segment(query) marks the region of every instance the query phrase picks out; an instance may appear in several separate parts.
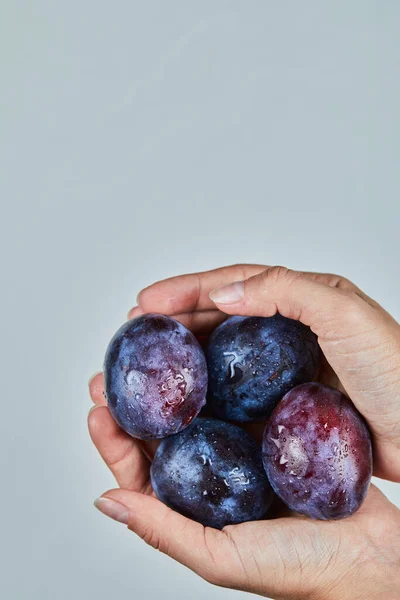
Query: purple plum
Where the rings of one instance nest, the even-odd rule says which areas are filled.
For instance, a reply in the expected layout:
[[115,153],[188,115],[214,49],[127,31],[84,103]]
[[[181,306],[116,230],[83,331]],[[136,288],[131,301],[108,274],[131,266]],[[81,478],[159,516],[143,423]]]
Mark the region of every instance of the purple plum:
[[229,318],[213,331],[207,349],[207,358],[209,377],[210,404],[218,418],[242,422],[254,421],[267,418],[283,395],[296,385],[312,380],[318,367],[319,349],[316,337],[310,328],[297,321],[288,319],[278,314],[270,318],[236,316]]
[[261,448],[251,436],[237,426],[219,420],[198,418],[182,432],[161,441],[151,467],[151,479],[154,491],[160,500],[178,512],[207,526],[222,529],[225,525],[260,519],[265,515],[272,501],[273,493],[266,476],[262,462]]
[[105,388],[108,407],[113,417],[121,428],[134,437],[145,440],[162,438],[177,433],[186,427],[198,414],[206,401],[207,381],[207,367],[203,352],[198,342],[192,333],[180,323],[170,317],[154,314],[147,314],[126,322],[116,333],[107,348],[104,365]]

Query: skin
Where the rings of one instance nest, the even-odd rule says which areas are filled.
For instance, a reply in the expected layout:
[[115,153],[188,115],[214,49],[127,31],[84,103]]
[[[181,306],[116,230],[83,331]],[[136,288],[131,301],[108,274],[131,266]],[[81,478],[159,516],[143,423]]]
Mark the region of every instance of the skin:
[[[102,512],[126,525],[149,544],[190,568],[211,583],[278,599],[340,600],[375,599],[393,600],[400,597],[400,511],[372,485],[362,506],[353,516],[337,521],[318,521],[294,514],[278,519],[227,526],[221,531],[203,526],[173,511],[156,499],[150,484],[150,461],[158,443],[135,441],[118,428],[105,405],[103,376],[99,374],[90,381],[90,392],[95,405],[89,416],[89,429],[93,442],[116,478],[119,488],[106,492],[96,504]],[[151,311],[173,316],[199,335],[205,336],[229,315],[271,316],[277,312],[310,326],[318,338],[325,359],[319,380],[345,391],[368,423],[372,436],[375,476],[400,483],[400,326],[388,313],[349,281],[336,275],[295,272],[282,267],[267,267],[259,265],[237,265],[202,273],[180,276],[156,283],[141,292],[138,299],[139,305],[130,311],[130,317]]]

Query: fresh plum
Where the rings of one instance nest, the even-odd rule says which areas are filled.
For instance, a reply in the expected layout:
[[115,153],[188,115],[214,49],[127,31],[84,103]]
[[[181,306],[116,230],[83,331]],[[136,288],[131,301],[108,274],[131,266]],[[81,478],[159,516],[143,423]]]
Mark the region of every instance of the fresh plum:
[[219,418],[241,422],[253,421],[268,417],[279,400],[292,388],[313,378],[318,365],[319,351],[316,337],[310,329],[297,321],[288,319],[278,314],[270,318],[236,316],[229,318],[216,328],[210,337],[207,352],[211,405],[215,413]]
[[214,419],[205,419],[199,418],[182,432],[161,441],[151,467],[151,480],[155,493],[160,500],[178,512],[205,525],[220,529],[227,525],[262,518],[271,504],[273,493],[263,468],[261,449],[252,437],[237,426]]
[[372,451],[369,431],[363,419],[349,399],[338,390],[316,383],[308,383],[299,386],[288,392],[275,409],[266,427],[263,437],[263,460],[265,469],[274,491],[291,509],[315,519],[339,519],[349,516],[359,508],[367,493],[372,473]]
[[204,354],[194,335],[180,323],[169,317],[153,314],[147,314],[127,322],[119,329],[110,342],[106,353],[104,365],[105,388],[108,407],[113,417],[120,427],[133,436],[144,440],[160,438],[177,433],[187,426],[200,411],[206,401],[207,381],[207,369]]

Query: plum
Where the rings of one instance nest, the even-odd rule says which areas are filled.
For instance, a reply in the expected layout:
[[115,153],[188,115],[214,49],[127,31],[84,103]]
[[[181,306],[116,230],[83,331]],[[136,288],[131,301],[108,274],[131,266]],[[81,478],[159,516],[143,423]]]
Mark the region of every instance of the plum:
[[272,414],[263,435],[263,462],[269,480],[275,492],[291,509],[315,519],[339,519],[349,516],[359,508],[367,493],[372,474],[372,452],[370,435],[365,422],[350,400],[339,391],[318,383],[306,383],[293,389],[285,395]]
[[151,479],[154,491],[160,500],[178,512],[205,525],[220,529],[226,525],[263,518],[272,502],[273,493],[263,468],[261,449],[252,437],[237,426],[219,420],[198,418],[182,432],[161,441],[151,467]]
[[215,413],[219,418],[241,422],[255,421],[268,417],[279,400],[292,388],[313,378],[318,365],[319,351],[316,337],[309,328],[297,321],[288,319],[278,314],[270,318],[236,316],[229,318],[213,331],[206,352],[209,376],[210,403]]
[[104,365],[105,389],[108,406],[113,417],[120,427],[133,436],[144,440],[161,438],[179,432],[193,420],[206,402],[207,380],[207,368],[203,351],[193,334],[180,323],[173,319],[162,315],[148,314],[131,320],[126,323],[116,332],[107,349]]

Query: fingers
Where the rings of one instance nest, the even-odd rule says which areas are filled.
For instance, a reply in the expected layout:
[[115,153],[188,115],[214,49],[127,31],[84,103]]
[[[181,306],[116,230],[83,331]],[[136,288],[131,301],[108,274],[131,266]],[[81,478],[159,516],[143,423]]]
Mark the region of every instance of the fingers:
[[[214,309],[214,304],[210,301],[209,293],[216,288],[232,282],[247,279],[264,271],[269,267],[262,265],[256,265],[238,264],[199,273],[190,274],[174,277],[154,283],[141,291],[138,297],[139,306],[134,307],[128,314],[128,318],[132,318],[144,312],[158,312],[169,315]],[[351,289],[378,307],[376,302],[371,300],[358,288],[345,278],[332,274],[304,273],[315,280],[340,289]]]
[[139,306],[135,306],[128,312],[127,319],[129,320],[137,317],[143,314],[143,312]]
[[134,490],[149,494],[150,490],[149,471],[150,463],[143,453],[139,442],[121,430],[115,422],[106,406],[95,406],[89,414],[88,421],[89,433],[94,444],[107,465],[117,480],[118,485],[129,490]]
[[140,309],[145,312],[157,312],[167,315],[173,315],[211,309],[216,309],[209,297],[210,291],[216,287],[235,280],[247,278],[264,270],[266,266],[258,265],[234,265],[200,273],[189,274],[171,278],[155,283],[141,291],[138,298]]
[[[129,311],[128,318],[133,318],[147,312],[157,312],[173,316],[194,330],[199,332],[203,328],[209,330],[216,325],[221,317],[216,318],[215,305],[209,296],[210,292],[229,283],[249,279],[264,272],[289,271],[280,267],[268,267],[261,265],[253,265],[239,264],[204,272],[184,275],[170,278],[153,284],[141,291],[138,297],[139,306],[136,306]],[[306,272],[302,274],[317,283],[321,283],[330,287],[353,292],[375,307],[380,306],[363,293],[360,289],[347,279],[337,275]],[[210,311],[209,315],[202,317],[197,313],[201,311]]]
[[90,396],[93,402],[98,405],[106,405],[106,400],[104,392],[104,380],[103,373],[99,372],[92,377],[89,382],[89,390]]
[[[208,310],[193,312],[189,312],[170,315],[171,317],[180,322],[195,334],[209,335],[222,321],[226,319],[226,315],[215,309],[213,310]],[[136,307],[128,313],[128,319],[134,318],[144,313]]]
[[[224,536],[220,531],[205,527],[173,511],[156,499],[125,490],[112,490],[105,493],[95,504],[103,512],[115,520],[123,522],[149,545],[166,554],[197,573],[205,579],[213,583],[220,584],[228,568],[232,551]],[[113,501],[117,506],[103,502],[104,499]]]
[[202,311],[172,315],[174,319],[180,322],[195,334],[200,335],[208,335],[220,324],[226,319],[226,314],[225,314],[218,310],[208,310],[206,311]]

